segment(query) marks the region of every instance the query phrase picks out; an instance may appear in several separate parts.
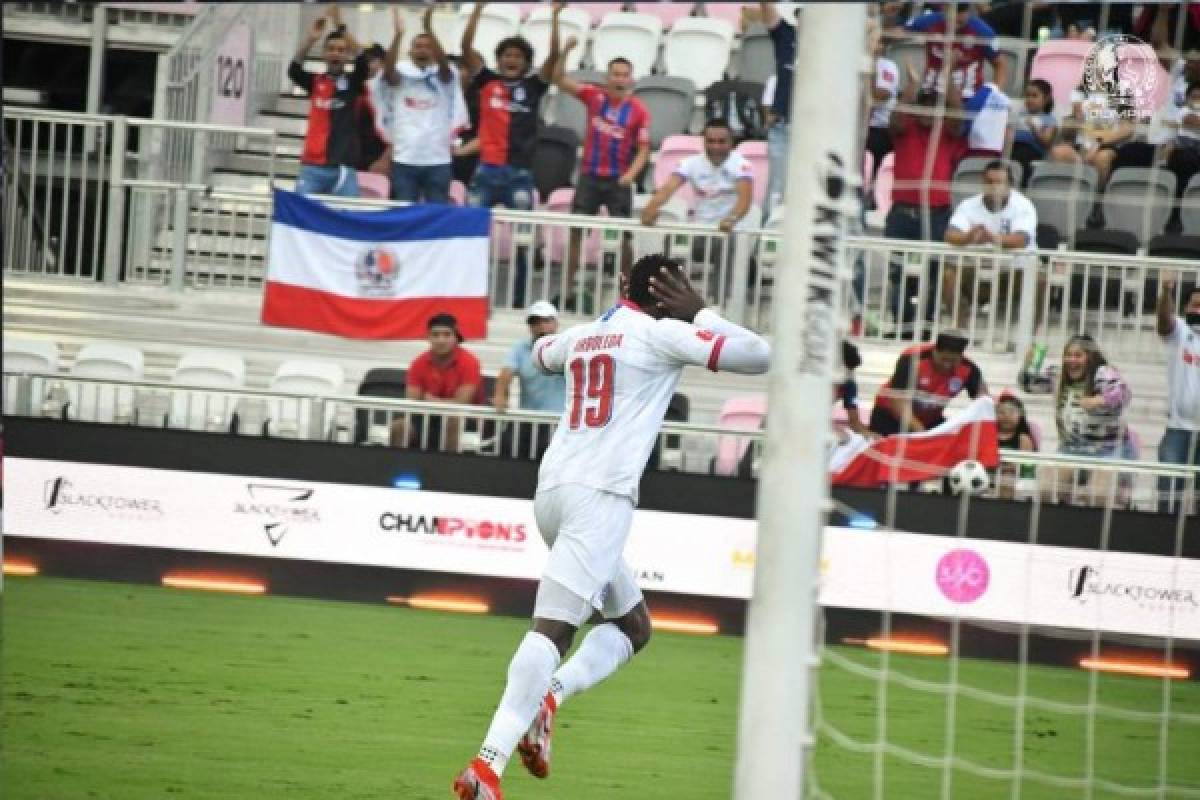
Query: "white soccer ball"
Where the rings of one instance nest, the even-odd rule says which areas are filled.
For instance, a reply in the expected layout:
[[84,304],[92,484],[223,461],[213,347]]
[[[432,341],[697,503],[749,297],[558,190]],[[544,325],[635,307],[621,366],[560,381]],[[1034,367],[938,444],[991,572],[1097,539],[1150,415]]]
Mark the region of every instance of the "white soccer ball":
[[966,460],[960,462],[953,467],[949,474],[949,482],[952,492],[957,495],[965,494],[974,495],[983,494],[990,486],[990,478],[984,466],[978,460]]

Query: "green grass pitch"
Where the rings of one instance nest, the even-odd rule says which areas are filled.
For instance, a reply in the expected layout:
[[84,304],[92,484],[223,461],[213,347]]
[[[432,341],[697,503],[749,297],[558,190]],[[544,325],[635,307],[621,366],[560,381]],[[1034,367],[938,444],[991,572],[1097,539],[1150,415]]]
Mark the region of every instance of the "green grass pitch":
[[[1,797],[7,800],[98,798],[357,798],[448,799],[451,778],[473,753],[486,727],[524,621],[279,597],[244,597],[38,577],[7,580],[3,597]],[[559,721],[551,778],[536,782],[515,761],[504,782],[508,800],[630,798],[729,798],[742,641],[728,636],[705,638],[659,633],[645,652],[610,681],[568,703]],[[1160,724],[1098,718],[1091,746],[1096,777],[1131,786],[1154,786],[1159,772]],[[1025,766],[1061,776],[1083,777],[1089,761],[1086,717],[1030,708],[1026,714],[1023,754]],[[1008,768],[1014,757],[1013,710],[957,695],[954,755],[986,767]],[[947,752],[945,699],[892,682],[889,686],[888,741],[937,758]],[[1194,716],[1167,725],[1166,763],[1174,797],[1200,796],[1200,685],[1175,682],[1168,688],[1172,710]],[[860,742],[875,739],[877,681],[827,664],[820,675],[823,718]],[[837,798],[871,798],[875,757],[838,749],[823,738],[817,755],[820,786]],[[1157,711],[1165,698],[1161,681],[1105,676],[1098,683],[1100,702],[1133,710]],[[890,798],[940,797],[942,772],[888,757],[883,764]],[[1065,702],[1086,701],[1090,678],[1079,671],[1034,667],[1028,670],[1028,693]],[[969,686],[1012,695],[1018,671],[1010,664],[963,660],[958,679]],[[975,800],[1010,797],[1011,783],[956,770],[950,795]],[[913,678],[945,681],[949,660],[892,656],[890,669]],[[1086,794],[1027,782],[1020,796],[1028,798],[1083,798]],[[877,657],[865,650],[839,648],[838,653],[868,667]],[[1089,798],[1117,797],[1098,789]]]

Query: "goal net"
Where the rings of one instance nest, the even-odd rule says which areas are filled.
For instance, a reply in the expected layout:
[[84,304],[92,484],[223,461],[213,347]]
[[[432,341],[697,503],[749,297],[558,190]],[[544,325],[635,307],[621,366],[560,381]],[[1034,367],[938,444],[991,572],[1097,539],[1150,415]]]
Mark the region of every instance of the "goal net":
[[[934,63],[929,54],[959,51],[962,19],[924,27],[923,38],[897,32],[875,43],[866,7],[808,5],[799,24],[786,204],[775,290],[770,408],[760,474],[758,566],[747,621],[734,797],[1200,798],[1200,524],[1196,520],[1196,468],[1157,462],[1154,449],[1168,420],[1167,351],[1156,329],[1162,293],[1170,315],[1181,323],[1188,288],[1200,284],[1200,261],[1145,254],[1147,241],[1170,226],[1174,198],[1151,188],[1167,168],[1152,138],[1160,106],[1125,117],[1120,97],[1106,100],[1152,155],[1144,173],[1106,173],[1108,195],[1098,192],[1086,141],[1099,130],[1057,118],[1083,150],[1071,170],[1035,163],[1006,170],[1009,189],[1023,191],[1026,166],[1043,179],[1026,188],[1041,220],[1068,231],[1052,244],[1041,226],[1025,248],[996,239],[947,245],[944,232],[953,209],[988,185],[981,171],[935,180],[935,141],[928,145],[912,233],[901,234],[889,196],[873,191],[886,174],[900,185],[899,151],[880,174],[862,155],[867,113],[882,102],[866,95],[880,84],[880,56],[899,72],[895,113],[931,114],[934,140],[949,126],[978,124],[980,112],[946,99],[958,63]],[[862,446],[891,472],[871,488],[831,487],[831,450],[855,440],[821,402],[843,378],[838,339],[854,340],[865,358],[859,376],[864,422],[900,355],[950,329],[961,331],[993,397],[1020,399],[1032,450],[1019,435],[987,458],[981,436],[996,437],[1000,403],[984,403],[991,415],[952,461],[922,448]],[[1072,19],[1062,32],[1040,24],[1031,5],[1016,13],[1025,38],[990,59],[980,83],[1016,103],[1052,53],[1075,53],[1080,76],[1113,54],[1119,75],[1157,67],[1156,79],[1171,81],[1169,44],[1181,58],[1188,18],[1148,6],[1156,38],[1152,65],[1115,4],[1104,3],[1101,20]],[[1138,253],[1083,253],[1082,245],[1125,219],[1135,219]],[[1076,375],[1073,348],[1106,355],[1111,373]],[[943,221],[932,219],[939,189],[951,197]],[[945,411],[949,419],[972,410],[960,396]],[[996,158],[1014,157],[1011,134]],[[866,188],[866,214],[851,189]],[[1097,447],[1071,449],[1080,434]],[[1136,178],[1140,189],[1123,195],[1120,187]],[[929,91],[903,92],[911,79]]]

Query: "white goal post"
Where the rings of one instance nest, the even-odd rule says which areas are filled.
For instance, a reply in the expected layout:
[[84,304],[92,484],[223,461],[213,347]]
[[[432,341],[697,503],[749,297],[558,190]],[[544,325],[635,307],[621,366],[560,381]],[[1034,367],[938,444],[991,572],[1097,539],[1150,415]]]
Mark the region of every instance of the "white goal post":
[[862,3],[809,3],[800,29],[790,117],[790,146],[782,254],[777,271],[772,365],[769,377],[769,411],[764,459],[758,499],[758,538],[754,592],[748,608],[735,775],[734,800],[799,799],[805,763],[809,756],[809,692],[817,661],[816,620],[819,546],[830,494],[827,468],[832,372],[838,348],[847,220],[856,207],[853,176],[860,169],[859,128],[861,69],[865,52],[867,9]]

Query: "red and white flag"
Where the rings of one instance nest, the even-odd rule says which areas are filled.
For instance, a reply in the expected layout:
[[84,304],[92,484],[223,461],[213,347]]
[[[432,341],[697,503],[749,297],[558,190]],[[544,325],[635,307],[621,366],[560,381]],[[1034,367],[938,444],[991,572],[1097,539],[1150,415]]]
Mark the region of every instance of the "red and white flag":
[[977,460],[989,469],[995,467],[999,460],[994,401],[989,397],[981,397],[974,400],[964,409],[935,428],[917,433],[893,435],[872,442],[852,432],[849,439],[835,447],[831,454],[829,466],[832,484],[836,486],[871,488],[894,482],[915,482],[942,477],[960,461]]
[[262,315],[265,324],[304,329],[363,339],[409,339],[425,337],[427,319],[440,312],[455,315],[464,338],[486,338],[487,312],[488,251],[491,216],[490,210],[436,205],[412,206],[376,211],[341,211],[299,194],[276,189]]

